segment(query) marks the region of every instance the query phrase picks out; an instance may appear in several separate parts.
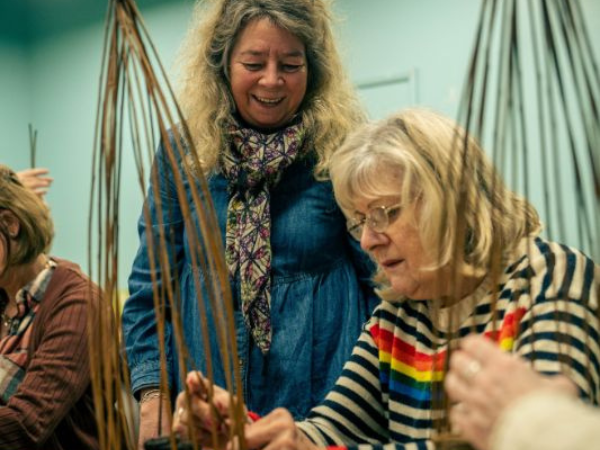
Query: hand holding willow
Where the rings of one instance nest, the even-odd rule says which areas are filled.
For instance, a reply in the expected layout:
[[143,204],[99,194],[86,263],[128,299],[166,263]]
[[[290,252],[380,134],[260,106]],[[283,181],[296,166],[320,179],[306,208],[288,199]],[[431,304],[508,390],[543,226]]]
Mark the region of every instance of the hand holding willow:
[[196,441],[199,445],[219,449],[224,448],[230,438],[230,430],[231,426],[230,411],[231,396],[227,391],[217,386],[211,385],[208,379],[199,371],[189,372],[186,379],[187,392],[182,392],[178,395],[173,420],[173,430],[183,438]]

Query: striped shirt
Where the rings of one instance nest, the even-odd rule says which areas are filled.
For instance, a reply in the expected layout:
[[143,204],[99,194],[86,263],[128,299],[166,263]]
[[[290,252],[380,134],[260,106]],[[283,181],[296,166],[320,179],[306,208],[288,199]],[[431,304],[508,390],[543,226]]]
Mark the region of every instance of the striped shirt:
[[498,342],[499,346],[531,360],[535,369],[546,374],[564,373],[579,387],[582,397],[595,404],[600,403],[599,382],[600,367],[599,326],[597,310],[600,267],[577,250],[538,238],[524,239],[513,254],[506,257],[505,272],[494,280],[487,277],[471,296],[448,308],[437,308],[433,302],[406,300],[398,303],[382,302],[366,325],[336,385],[320,406],[313,409],[308,419],[298,425],[316,444],[367,448],[383,446],[400,449],[433,449],[434,421],[444,413],[438,408],[449,341],[473,332],[486,335]]

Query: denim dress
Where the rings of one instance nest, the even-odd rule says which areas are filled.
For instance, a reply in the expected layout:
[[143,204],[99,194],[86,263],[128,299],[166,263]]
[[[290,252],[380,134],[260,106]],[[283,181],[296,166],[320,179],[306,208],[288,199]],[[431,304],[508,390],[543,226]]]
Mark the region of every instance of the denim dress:
[[[311,408],[320,402],[334,384],[350,354],[363,325],[378,302],[370,279],[374,269],[373,263],[346,231],[345,219],[334,199],[331,183],[316,180],[313,174],[314,158],[306,157],[293,163],[283,172],[280,181],[270,189],[272,267],[271,309],[272,342],[270,351],[265,354],[255,345],[244,323],[240,305],[240,283],[238,274],[230,278],[234,304],[238,352],[245,401],[248,409],[263,415],[278,407],[286,407],[297,420],[303,419]],[[186,366],[185,371],[195,368],[208,373],[195,283],[204,286],[204,274],[194,274],[185,224],[173,182],[173,172],[166,162],[164,148],[159,148],[154,162],[162,205],[168,205],[162,221],[157,220],[156,201],[153,188],[149,189],[146,200],[152,220],[153,239],[156,243],[161,229],[171,240],[170,257],[177,270],[177,280],[164,280],[160,273],[154,274],[158,283],[169,282],[178,284],[181,294],[181,316],[186,344],[194,364]],[[138,223],[140,243],[129,280],[130,296],[125,305],[122,320],[133,393],[160,383],[159,349],[153,303],[150,257],[147,246],[147,226],[143,212]],[[224,247],[227,212],[229,197],[227,181],[218,173],[209,177],[208,186],[216,212]],[[174,395],[183,389],[175,342],[170,323],[167,319],[165,334],[169,385]],[[224,371],[219,356],[216,331],[209,334],[215,383],[225,387]],[[211,331],[215,329],[211,311],[204,311]],[[192,209],[193,222],[198,226],[197,212]],[[191,199],[190,186],[185,182],[186,195]]]

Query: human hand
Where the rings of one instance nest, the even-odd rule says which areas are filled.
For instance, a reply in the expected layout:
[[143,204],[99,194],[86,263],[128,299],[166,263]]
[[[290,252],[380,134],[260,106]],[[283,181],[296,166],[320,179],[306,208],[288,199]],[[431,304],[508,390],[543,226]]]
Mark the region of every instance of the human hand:
[[162,436],[170,434],[170,413],[167,400],[163,397],[162,406],[162,411],[159,418],[159,413],[161,406],[161,397],[157,396],[147,400],[140,404],[140,417],[138,439],[138,450],[144,450],[144,443],[148,440]]
[[186,380],[189,396],[184,391],[178,395],[173,420],[173,430],[184,438],[195,440],[200,446],[220,449],[224,449],[230,437],[231,420],[229,416],[231,397],[227,391],[217,386],[212,386],[212,397],[210,393],[210,382],[198,371],[188,373]]
[[453,353],[450,360],[450,368],[445,380],[445,386],[450,399],[458,403],[450,411],[450,418],[453,428],[479,450],[490,450],[490,437],[499,417],[513,402],[533,391],[542,390],[552,390],[562,392],[568,395],[577,396],[577,388],[567,377],[561,375],[550,377],[541,375],[532,369],[525,360],[514,355],[503,352],[490,340],[482,336],[467,336],[461,343],[460,349]]
[[292,416],[289,411],[283,408],[278,408],[259,420],[247,426],[245,430],[246,448],[252,449],[273,450],[315,450],[319,448],[311,441],[307,437],[296,425]]
[[53,178],[47,176],[50,170],[43,168],[31,168],[16,173],[19,180],[25,187],[34,191],[40,198],[44,197],[53,181]]

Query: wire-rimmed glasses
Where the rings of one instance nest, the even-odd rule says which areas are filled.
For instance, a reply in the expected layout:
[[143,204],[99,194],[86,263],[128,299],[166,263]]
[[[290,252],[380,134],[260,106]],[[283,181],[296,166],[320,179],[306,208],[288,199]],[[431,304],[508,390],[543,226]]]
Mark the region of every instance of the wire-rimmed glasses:
[[353,238],[360,241],[365,223],[371,230],[382,234],[392,222],[393,223],[399,216],[402,210],[403,203],[398,203],[388,206],[378,206],[370,208],[366,215],[360,219],[352,218],[347,221],[347,227],[348,231]]

